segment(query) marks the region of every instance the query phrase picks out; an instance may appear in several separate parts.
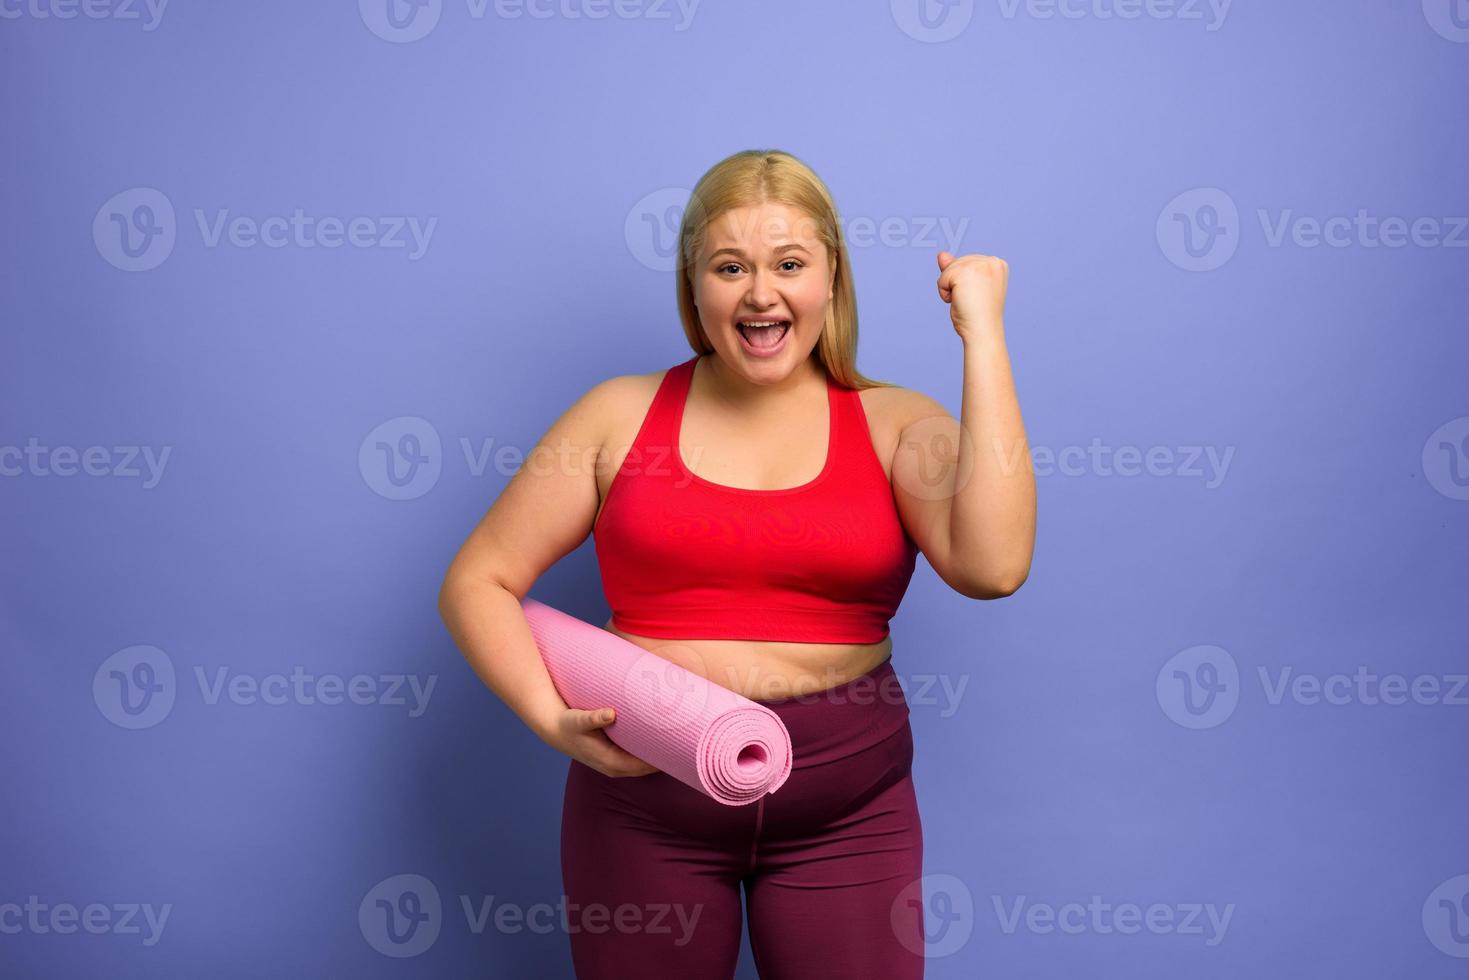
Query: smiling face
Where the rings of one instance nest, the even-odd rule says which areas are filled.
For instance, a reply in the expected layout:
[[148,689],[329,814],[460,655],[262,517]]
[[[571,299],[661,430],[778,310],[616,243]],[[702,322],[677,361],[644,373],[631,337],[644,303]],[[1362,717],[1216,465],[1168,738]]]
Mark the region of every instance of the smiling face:
[[690,269],[693,297],[705,332],[723,363],[751,381],[767,383],[787,377],[810,357],[824,327],[827,307],[833,296],[834,270],[813,218],[786,205],[768,202],[725,212],[709,222],[699,259]]

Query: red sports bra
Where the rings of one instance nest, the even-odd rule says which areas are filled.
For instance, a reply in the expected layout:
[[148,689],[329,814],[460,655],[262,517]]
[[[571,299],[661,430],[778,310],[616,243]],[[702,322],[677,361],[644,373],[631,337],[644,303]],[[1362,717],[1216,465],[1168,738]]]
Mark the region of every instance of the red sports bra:
[[682,417],[697,356],[667,370],[633,443],[612,481],[593,533],[603,587],[617,628],[631,634],[674,639],[709,638],[867,644],[882,641],[911,579],[918,549],[899,520],[890,482],[872,445],[866,416],[857,391],[837,385],[828,374],[829,439],[826,463],[815,479],[796,487],[771,490],[737,488],[707,481],[690,472],[677,448]]

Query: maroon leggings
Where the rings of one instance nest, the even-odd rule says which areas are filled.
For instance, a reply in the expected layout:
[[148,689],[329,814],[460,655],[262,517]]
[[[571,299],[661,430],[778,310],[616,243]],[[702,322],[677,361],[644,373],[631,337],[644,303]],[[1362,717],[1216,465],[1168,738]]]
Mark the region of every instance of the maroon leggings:
[[722,805],[661,771],[638,777],[609,777],[572,759],[566,781],[561,830],[561,864],[573,964],[577,980],[688,980],[727,980],[735,975],[741,936],[741,885],[747,907],[752,954],[761,980],[813,980],[862,977],[907,980],[923,976],[922,832],[911,773],[913,744],[908,705],[889,660],[861,677],[819,693],[759,701],[779,714],[792,736],[793,773],[779,790],[743,807]]

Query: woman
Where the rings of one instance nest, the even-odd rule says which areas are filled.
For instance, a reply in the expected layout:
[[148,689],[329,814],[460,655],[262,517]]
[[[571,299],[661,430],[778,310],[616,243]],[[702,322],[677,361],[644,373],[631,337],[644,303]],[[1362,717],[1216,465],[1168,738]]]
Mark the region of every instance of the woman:
[[[976,600],[1010,595],[1028,576],[1034,537],[1034,482],[1001,328],[1008,267],[997,257],[940,253],[938,287],[963,346],[962,426],[929,396],[865,378],[856,371],[856,308],[847,252],[829,191],[810,169],[788,153],[751,150],[720,161],[696,185],[679,230],[678,309],[694,356],[664,371],[611,378],[593,387],[557,420],[460,550],[446,576],[439,605],[451,633],[481,678],[547,743],[570,757],[562,816],[562,872],[577,977],[726,978],[734,975],[741,934],[741,885],[745,888],[752,951],[762,978],[921,977],[923,971],[922,834],[910,770],[913,746],[906,701],[890,664],[888,621],[904,594],[919,550],[951,589]],[[518,605],[543,572],[591,532],[612,616],[605,629],[778,712],[791,734],[796,765],[785,787],[746,807],[721,805],[619,748],[601,729],[616,720],[611,710],[574,710],[560,700]]]

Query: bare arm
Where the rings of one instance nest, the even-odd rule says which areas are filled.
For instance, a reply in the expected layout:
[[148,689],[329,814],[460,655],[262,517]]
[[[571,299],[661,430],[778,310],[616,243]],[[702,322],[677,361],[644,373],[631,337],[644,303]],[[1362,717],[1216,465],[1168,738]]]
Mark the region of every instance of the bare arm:
[[906,392],[901,434],[892,464],[895,499],[904,524],[939,576],[959,593],[981,600],[1012,595],[1028,577],[1033,556],[1036,525],[1036,489],[1029,447],[1020,412],[1001,322],[997,319],[964,335],[961,420],[955,420],[940,403],[918,392]]
[[480,679],[532,730],[544,739],[555,719],[567,706],[554,686],[541,658],[519,603],[524,596],[495,581],[477,582],[449,575],[440,592],[439,611],[458,648]]
[[598,730],[613,719],[568,707],[558,693],[543,662],[520,603],[536,579],[555,562],[581,544],[590,533],[600,500],[596,476],[608,419],[620,394],[627,390],[623,379],[615,378],[595,386],[570,407],[546,432],[459,550],[448,569],[439,594],[439,610],[451,636],[477,675],[525,724],[549,745],[609,775],[638,775],[657,770],[618,747]]
[[978,333],[964,343],[961,424],[968,437],[959,440],[958,472],[972,472],[949,503],[949,548],[996,597],[1013,594],[1027,579],[1033,556],[1036,525],[1036,490],[1030,454],[1002,331]]

